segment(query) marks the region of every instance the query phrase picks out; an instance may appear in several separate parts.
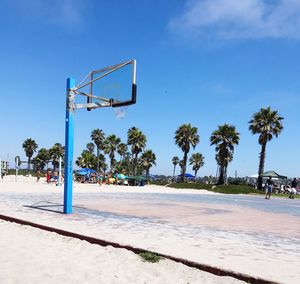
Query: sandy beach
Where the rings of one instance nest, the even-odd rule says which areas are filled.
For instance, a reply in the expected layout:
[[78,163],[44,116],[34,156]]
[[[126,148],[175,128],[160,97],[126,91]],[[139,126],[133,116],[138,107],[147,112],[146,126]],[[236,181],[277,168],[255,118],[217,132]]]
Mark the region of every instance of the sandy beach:
[[[294,214],[299,206],[298,200],[272,200],[268,205],[270,210],[259,210],[265,206],[261,197],[231,197],[237,200],[236,205],[226,202],[229,197],[205,191],[168,189],[160,186],[130,187],[103,186],[83,184],[74,184],[74,212],[71,216],[57,213],[62,211],[63,189],[46,183],[42,180],[37,184],[34,178],[19,177],[18,183],[10,176],[0,181],[0,213],[5,215],[106,240],[183,258],[200,263],[206,264],[282,283],[300,283],[300,273],[298,262],[300,255],[300,217]],[[16,271],[26,257],[37,263],[39,274],[36,279],[28,267],[23,274],[23,280],[28,277],[28,283],[32,283],[44,275],[48,275],[49,282],[54,281],[49,274],[49,270],[58,275],[67,284],[64,272],[68,268],[58,264],[59,259],[54,251],[53,246],[57,248],[62,260],[69,258],[74,262],[80,250],[80,265],[70,283],[164,283],[234,283],[232,278],[219,277],[166,260],[154,265],[142,262],[137,255],[122,249],[92,245],[85,242],[60,236],[56,234],[1,221],[0,243],[2,248],[8,250],[0,257],[6,257],[7,263],[1,270],[0,279],[12,279],[11,283],[20,283]],[[291,212],[277,212],[273,207],[290,208]],[[90,264],[99,262],[101,258],[101,263],[98,268]],[[248,203],[252,206],[240,206]],[[28,243],[21,240],[32,240]],[[19,261],[20,265],[13,265]],[[70,249],[65,248],[70,244]]]
[[116,249],[112,247],[103,247],[75,239],[64,237],[27,226],[20,225],[8,222],[0,221],[0,239],[1,249],[0,260],[1,264],[0,273],[0,283],[96,283],[153,283],[241,283],[241,281],[228,277],[220,277],[164,259],[157,263],[149,263],[142,261],[140,257],[135,254],[124,249]]

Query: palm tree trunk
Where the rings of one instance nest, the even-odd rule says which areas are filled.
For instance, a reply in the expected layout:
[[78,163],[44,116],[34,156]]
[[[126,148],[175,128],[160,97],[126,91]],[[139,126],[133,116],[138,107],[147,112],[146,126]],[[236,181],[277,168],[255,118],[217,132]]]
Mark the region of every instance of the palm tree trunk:
[[133,176],[134,174],[134,162],[135,156],[134,158],[134,154],[132,151],[131,158],[131,172]]
[[195,170],[195,177],[194,181],[196,184],[197,175],[197,171],[199,170]]
[[97,173],[99,174],[100,169],[99,168],[99,148],[97,145]]
[[224,184],[224,166],[220,166],[219,168],[220,170],[219,179],[218,180],[218,184]]
[[[136,176],[136,172],[137,160],[137,155],[139,154],[135,154],[134,158],[133,167],[133,175]],[[134,186],[138,185],[137,184],[136,180],[134,178]]]
[[174,165],[173,172],[173,180],[175,176],[175,171],[176,165]]
[[147,168],[146,171],[146,176],[148,182],[149,180],[149,172],[150,168]]
[[219,165],[217,165],[216,175],[216,179],[218,177],[219,173]]
[[30,174],[31,158],[32,157],[28,157],[28,174]]
[[265,155],[266,147],[266,143],[268,142],[264,142],[262,145],[262,146],[260,154],[260,158],[258,174],[258,189],[262,190],[262,185],[263,179],[261,175],[263,174],[264,170]]
[[182,173],[181,178],[181,182],[185,182],[186,165],[187,163],[187,152],[184,152],[183,162]]
[[224,184],[227,185],[227,166],[225,166],[224,173]]
[[112,174],[113,171],[113,158],[111,158],[110,165],[110,170]]
[[133,173],[134,177],[136,175],[136,171],[137,159],[137,155],[139,154],[134,154],[133,159]]

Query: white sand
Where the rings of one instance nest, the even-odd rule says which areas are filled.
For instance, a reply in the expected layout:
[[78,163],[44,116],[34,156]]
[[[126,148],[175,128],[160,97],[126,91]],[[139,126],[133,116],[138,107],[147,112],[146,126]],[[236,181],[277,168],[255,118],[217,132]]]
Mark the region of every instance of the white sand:
[[27,226],[24,226],[4,221],[0,221],[0,283],[90,283],[104,284],[113,283],[243,283],[231,277],[219,277],[169,260],[163,259],[157,263],[149,263],[145,262],[137,255],[124,249],[116,249],[112,247],[103,247],[75,239],[61,236],[55,233],[51,233]]
[[[284,283],[300,283],[300,271],[298,263],[300,258],[300,248],[299,244],[300,230],[300,221],[298,217],[284,214],[276,214],[244,207],[209,203],[183,203],[179,201],[168,201],[161,199],[159,194],[171,194],[177,196],[187,193],[205,197],[214,197],[214,193],[192,190],[172,189],[156,186],[134,187],[124,187],[75,184],[74,189],[74,215],[64,215],[22,206],[34,204],[52,206],[56,204],[62,204],[63,196],[63,189],[42,182],[36,183],[34,179],[20,177],[18,182],[14,183],[14,177],[5,177],[4,181],[0,181],[0,213],[22,219],[110,241],[116,242],[175,256],[206,264],[223,268],[250,275]],[[147,196],[148,192],[158,194],[153,200]],[[45,207],[54,210],[61,210],[61,206]],[[151,280],[150,283],[167,283],[160,280]],[[294,200],[294,205],[300,204],[298,200]],[[205,283],[202,279],[199,283]]]

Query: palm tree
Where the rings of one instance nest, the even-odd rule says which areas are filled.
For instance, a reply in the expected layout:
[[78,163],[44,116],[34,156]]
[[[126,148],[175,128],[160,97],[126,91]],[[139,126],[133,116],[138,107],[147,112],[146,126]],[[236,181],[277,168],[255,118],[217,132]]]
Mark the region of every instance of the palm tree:
[[126,175],[130,175],[131,171],[131,167],[132,163],[131,153],[130,152],[126,152],[123,159],[119,164],[120,172]]
[[194,153],[189,160],[189,165],[192,165],[193,169],[195,172],[195,181],[196,183],[197,174],[198,170],[204,165],[204,156],[200,153]]
[[97,170],[99,173],[100,163],[99,156],[101,148],[102,150],[103,148],[103,143],[105,139],[105,135],[103,131],[99,129],[94,129],[91,134],[91,138],[92,140],[95,144],[97,148]]
[[156,155],[151,151],[153,150],[146,150],[142,153],[141,158],[141,162],[143,167],[146,171],[146,175],[147,181],[149,178],[149,174],[150,168],[154,165],[156,165]]
[[94,143],[89,142],[91,143],[87,143],[86,147],[89,152],[93,153],[95,148],[95,147]]
[[279,115],[277,110],[274,111],[269,107],[265,108],[261,108],[259,112],[254,113],[251,120],[249,122],[249,129],[252,134],[259,134],[258,142],[261,146],[260,159],[259,163],[258,176],[258,189],[262,189],[262,175],[264,171],[265,155],[267,142],[273,139],[273,135],[277,138],[283,129],[282,122],[284,118]]
[[45,148],[41,148],[38,152],[36,156],[32,161],[32,162],[35,166],[36,170],[42,170],[42,172],[50,159],[50,155],[49,151]]
[[120,143],[117,148],[117,151],[121,158],[120,157],[120,161],[124,160],[126,153],[128,149],[128,146],[124,143]]
[[213,132],[210,138],[211,145],[216,145],[216,160],[220,170],[219,175],[218,184],[224,184],[225,178],[227,173],[227,169],[229,162],[231,162],[233,158],[234,148],[235,145],[238,145],[240,137],[238,136],[240,135],[236,130],[235,126],[227,124],[225,124],[217,127],[219,128]]
[[184,182],[185,178],[186,169],[188,154],[192,145],[193,150],[196,146],[199,143],[200,139],[199,135],[197,133],[198,129],[196,127],[192,127],[191,124],[183,124],[176,130],[175,135],[175,144],[179,147],[180,147],[184,154],[183,157],[183,164],[181,178],[181,182]]
[[117,150],[119,143],[120,145],[121,139],[116,136],[117,135],[112,134],[107,137],[104,142],[104,153],[109,155],[110,161],[110,171],[113,172],[114,170],[115,164],[116,162],[115,157],[115,153]]
[[176,165],[177,166],[178,165],[180,160],[179,161],[179,157],[175,156],[172,158],[172,164],[174,165],[173,172],[173,180],[175,176]]
[[31,160],[31,159],[33,155],[36,151],[38,147],[38,144],[33,139],[29,138],[24,141],[22,146],[25,151],[26,157],[28,157],[28,173],[30,172]]
[[78,157],[75,163],[76,163],[76,165],[82,168],[86,168],[95,169],[96,167],[96,156],[94,154],[87,150],[83,150],[80,157]]
[[64,146],[63,146],[59,143],[55,143],[53,147],[49,149],[49,151],[50,157],[52,161],[53,169],[54,170],[59,167],[59,159],[61,156],[62,160],[63,160],[65,149],[64,151]]
[[105,167],[107,170],[107,166],[105,162],[106,161],[105,156],[105,154],[104,156],[101,152],[97,158],[97,168],[99,163],[99,170],[105,171],[104,170]]
[[102,166],[102,168],[104,176],[105,176],[106,172],[108,168],[108,166],[105,162]]
[[136,170],[138,158],[138,154],[141,153],[146,146],[147,139],[145,135],[142,132],[142,131],[135,127],[133,127],[129,129],[127,133],[127,144],[130,145],[131,145],[132,161],[132,167],[133,175],[136,175]]

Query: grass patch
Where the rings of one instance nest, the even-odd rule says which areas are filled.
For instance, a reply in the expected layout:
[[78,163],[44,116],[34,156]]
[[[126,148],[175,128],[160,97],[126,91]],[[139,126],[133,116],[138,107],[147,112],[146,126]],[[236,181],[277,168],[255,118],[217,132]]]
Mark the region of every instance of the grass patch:
[[151,181],[150,184],[157,185],[165,186],[166,185],[170,183],[169,181]]
[[[255,188],[245,185],[236,185],[232,184],[226,185],[219,185],[212,188],[214,186],[210,184],[194,183],[173,183],[169,185],[167,187],[181,189],[179,188],[186,189],[194,189],[199,190],[203,189],[214,192],[218,193],[229,194],[257,194],[264,195],[266,191],[262,190],[254,189]],[[272,196],[279,197],[288,198],[290,194],[277,193],[273,193]],[[300,199],[300,195],[294,195],[295,200],[296,199]]]
[[158,255],[154,253],[150,252],[141,252],[143,253],[139,253],[139,256],[144,260],[142,261],[148,262],[155,263],[160,261],[161,259],[162,258]]
[[229,194],[265,194],[265,192],[261,190],[255,189],[252,187],[245,185],[218,185],[220,186],[216,186],[212,191],[220,193]]
[[222,185],[216,186],[212,189],[213,185],[212,184],[192,183],[173,183],[168,186],[168,187],[175,188],[196,189],[200,190],[203,189],[214,192],[228,194],[264,194],[264,191],[261,191],[245,185]]
[[180,189],[204,189],[211,190],[213,185],[211,184],[196,183],[192,182],[193,183],[171,183],[168,187]]

